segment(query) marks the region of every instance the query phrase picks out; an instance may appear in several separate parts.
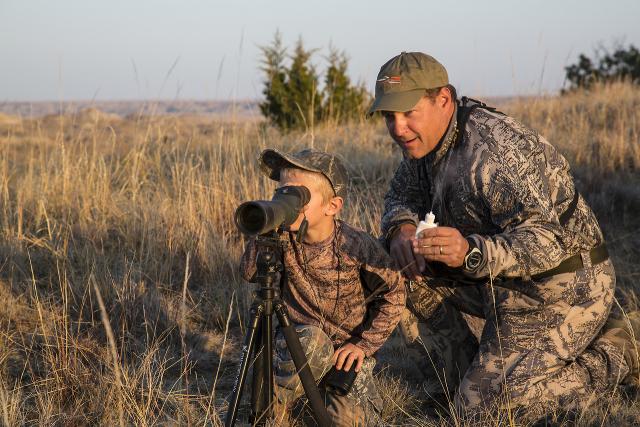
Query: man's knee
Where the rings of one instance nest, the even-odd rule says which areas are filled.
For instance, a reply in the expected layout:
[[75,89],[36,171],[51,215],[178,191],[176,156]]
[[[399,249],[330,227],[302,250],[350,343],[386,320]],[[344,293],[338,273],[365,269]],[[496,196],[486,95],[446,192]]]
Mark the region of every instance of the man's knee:
[[406,308],[399,324],[399,329],[407,347],[407,355],[419,371],[431,394],[449,393],[454,391],[477,351],[477,341],[460,312],[450,305],[442,303],[429,319],[424,320]]

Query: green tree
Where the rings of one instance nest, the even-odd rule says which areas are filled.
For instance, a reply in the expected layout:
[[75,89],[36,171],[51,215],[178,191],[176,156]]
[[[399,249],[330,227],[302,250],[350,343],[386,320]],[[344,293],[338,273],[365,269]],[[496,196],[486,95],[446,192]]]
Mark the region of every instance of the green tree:
[[260,106],[263,116],[273,125],[284,131],[296,129],[312,129],[319,121],[330,121],[334,123],[342,123],[361,117],[372,98],[363,84],[353,85],[347,74],[348,58],[345,53],[330,47],[323,87],[319,89],[319,79],[317,71],[311,61],[316,49],[305,49],[303,39],[299,38],[291,55],[287,55],[287,49],[283,44],[280,32],[276,32],[273,40],[270,45],[260,47],[263,56],[261,69],[265,74],[263,93],[264,99]]
[[312,56],[315,50],[305,50],[302,39],[303,38],[299,38],[291,58],[291,63],[288,73],[288,96],[289,109],[295,112],[291,118],[291,128],[312,128],[320,118],[322,105],[322,93],[318,91],[318,76],[315,69],[310,62]]
[[579,88],[590,88],[594,83],[601,82],[606,83],[621,80],[628,80],[635,84],[640,84],[640,50],[631,44],[627,49],[618,44],[611,53],[607,48],[600,48],[595,54],[594,61],[583,54],[580,54],[577,63],[565,67],[566,78],[570,85],[568,90],[573,90]]
[[286,56],[286,48],[283,46],[281,34],[277,30],[271,45],[260,47],[263,55],[262,65],[261,69],[266,75],[263,92],[265,99],[260,105],[260,109],[263,116],[273,124],[281,129],[287,129],[291,126],[290,119],[293,113],[289,109],[289,96],[287,82],[287,77],[288,71],[284,63]]
[[362,117],[368,104],[372,100],[363,83],[353,87],[347,73],[348,65],[348,57],[344,51],[340,51],[331,45],[328,58],[327,56],[328,66],[325,76],[324,87],[324,92],[323,119],[337,123],[341,123]]

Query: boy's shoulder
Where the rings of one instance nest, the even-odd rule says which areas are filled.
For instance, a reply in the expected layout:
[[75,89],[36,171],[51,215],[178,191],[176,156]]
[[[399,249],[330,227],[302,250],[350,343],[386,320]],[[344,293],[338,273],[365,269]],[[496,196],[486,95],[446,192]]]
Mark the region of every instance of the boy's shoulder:
[[391,258],[385,250],[380,241],[369,233],[361,229],[339,220],[339,238],[341,249],[348,255],[362,262],[369,263],[374,260],[383,261],[386,265]]
[[339,231],[341,239],[344,243],[363,243],[367,244],[373,241],[378,241],[371,234],[357,227],[347,223],[341,220],[338,220]]

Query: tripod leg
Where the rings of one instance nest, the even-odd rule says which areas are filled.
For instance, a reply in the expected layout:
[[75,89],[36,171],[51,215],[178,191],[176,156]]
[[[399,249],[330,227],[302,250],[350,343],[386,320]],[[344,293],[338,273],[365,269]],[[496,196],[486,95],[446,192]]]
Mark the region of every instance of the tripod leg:
[[251,316],[247,330],[241,354],[241,362],[232,393],[232,396],[226,416],[225,423],[225,427],[230,427],[234,425],[241,396],[251,356],[255,346],[255,341],[256,335],[264,309],[261,303],[253,306],[250,312]]
[[312,408],[316,421],[320,427],[326,427],[333,426],[317,386],[298,336],[289,319],[286,309],[282,303],[276,303],[274,309],[277,315],[290,353],[304,389],[306,395]]
[[259,345],[253,371],[252,410],[252,415],[251,420],[254,425],[264,425],[268,420],[273,418],[274,389],[273,374],[273,329],[272,320],[273,310],[271,301],[264,301],[265,309],[261,319],[261,323]]
[[272,315],[265,315],[263,318],[263,350],[264,354],[263,358],[264,364],[264,391],[263,395],[266,413],[265,414],[267,418],[271,419],[273,415],[274,385],[273,362],[273,334]]
[[264,351],[262,341],[262,337],[263,333],[262,329],[263,325],[261,320],[256,338],[256,342],[257,346],[254,353],[253,367],[251,403],[251,412],[250,421],[253,425],[258,420],[259,416],[264,410],[265,405],[264,404],[263,392],[264,384]]

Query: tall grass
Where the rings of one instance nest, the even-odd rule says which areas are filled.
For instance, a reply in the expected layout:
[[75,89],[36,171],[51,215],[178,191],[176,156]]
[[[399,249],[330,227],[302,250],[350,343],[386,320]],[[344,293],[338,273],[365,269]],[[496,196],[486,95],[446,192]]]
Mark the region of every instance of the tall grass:
[[[92,111],[72,116],[54,116],[31,120],[0,117],[0,295],[5,303],[0,311],[0,412],[3,424],[115,425],[130,424],[218,425],[237,365],[238,347],[251,295],[235,272],[243,244],[231,219],[236,206],[247,199],[270,198],[275,185],[260,173],[255,160],[264,147],[294,150],[309,146],[338,153],[347,159],[353,188],[346,202],[343,219],[377,234],[383,193],[401,155],[390,143],[383,125],[377,121],[319,128],[305,134],[282,135],[256,122],[224,122],[195,117],[130,117],[125,120]],[[638,226],[640,147],[640,90],[629,85],[613,85],[565,97],[512,102],[502,108],[547,136],[571,160],[580,189],[597,212],[610,244],[622,286],[631,290],[640,274],[633,236]],[[392,368],[379,376],[386,389],[385,422],[437,425],[449,421],[425,418],[419,403],[407,397],[416,390]],[[609,407],[596,405],[582,420],[613,425],[619,419],[612,411],[640,419],[635,405],[611,398]],[[403,351],[392,343],[384,350],[389,354]]]

